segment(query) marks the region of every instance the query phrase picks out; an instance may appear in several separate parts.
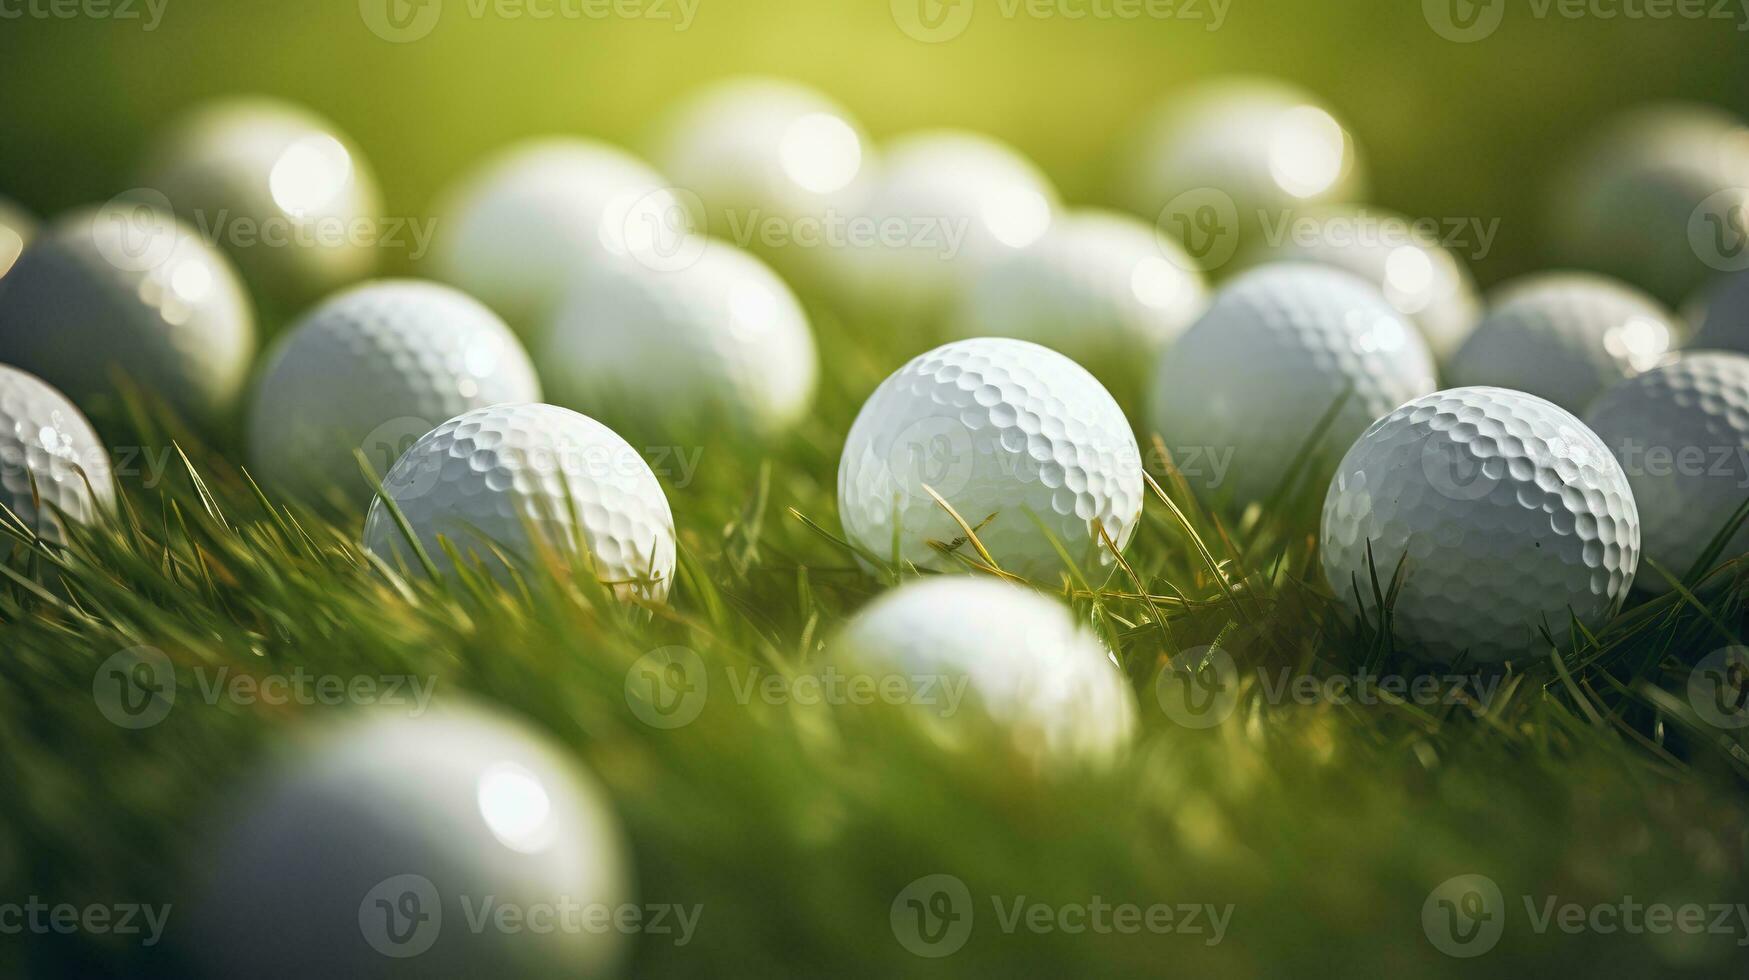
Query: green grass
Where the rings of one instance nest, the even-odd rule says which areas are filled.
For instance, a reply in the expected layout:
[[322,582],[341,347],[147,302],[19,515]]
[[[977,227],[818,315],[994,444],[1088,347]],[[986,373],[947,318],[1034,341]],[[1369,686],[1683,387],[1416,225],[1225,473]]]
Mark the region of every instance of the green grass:
[[[706,435],[696,480],[669,489],[684,552],[670,607],[626,608],[561,564],[528,569],[513,589],[466,577],[402,579],[358,551],[356,515],[330,521],[261,494],[229,461],[235,449],[189,449],[158,487],[128,486],[116,520],[76,534],[66,551],[17,547],[0,592],[0,894],[69,902],[187,902],[189,871],[210,855],[226,798],[281,739],[334,723],[336,707],[205,702],[198,679],[218,671],[435,678],[438,699],[471,696],[526,717],[601,777],[629,831],[642,902],[703,905],[701,929],[689,947],[646,936],[635,944],[634,975],[860,976],[1419,974],[1729,974],[1744,961],[1737,935],[1647,937],[1533,931],[1521,896],[1582,903],[1749,901],[1749,742],[1700,720],[1685,694],[1688,665],[1707,651],[1742,642],[1743,587],[1672,596],[1637,606],[1581,645],[1503,676],[1486,704],[1466,695],[1446,704],[1301,702],[1271,693],[1280,678],[1414,670],[1373,624],[1352,624],[1320,582],[1304,493],[1279,502],[1276,519],[1220,523],[1164,472],[1122,570],[1101,588],[1062,585],[1078,616],[1113,644],[1142,705],[1142,734],[1131,756],[1109,772],[1037,771],[987,732],[947,751],[899,712],[737,701],[727,672],[803,673],[820,663],[835,627],[882,588],[837,540],[834,485],[839,443],[860,400],[903,356],[871,328],[819,314],[827,375],[819,409],[795,435],[766,450]],[[992,900],[1233,905],[1226,937],[1003,932]],[[1497,948],[1474,963],[1442,955],[1422,930],[1422,904],[1441,881],[1470,872],[1490,876],[1506,894],[1506,929]],[[893,936],[889,907],[911,880],[938,872],[960,877],[973,895],[975,926],[966,947],[941,961],[914,957]],[[135,732],[109,724],[94,705],[93,676],[108,656],[141,644],[162,649],[178,667],[177,703],[162,724]],[[647,651],[670,644],[694,649],[708,666],[711,695],[696,722],[668,731],[643,725],[625,700],[626,671]],[[0,938],[0,969],[180,976],[182,951],[28,936]],[[1206,730],[1178,724],[1155,682],[1179,652],[1209,646],[1203,676],[1230,657],[1240,679],[1231,717]],[[163,446],[170,432],[139,409],[99,413],[112,444]]]

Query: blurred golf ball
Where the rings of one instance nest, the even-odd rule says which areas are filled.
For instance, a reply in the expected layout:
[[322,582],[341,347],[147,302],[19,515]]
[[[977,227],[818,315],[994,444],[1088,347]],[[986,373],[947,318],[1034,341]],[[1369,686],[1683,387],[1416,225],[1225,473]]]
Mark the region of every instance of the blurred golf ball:
[[[65,396],[32,374],[0,364],[0,503],[49,544],[65,544],[62,516],[83,523],[115,505],[115,492],[108,452],[82,413]],[[0,535],[0,562],[10,556],[14,542],[10,535]]]
[[271,486],[312,500],[336,492],[340,499],[362,507],[371,493],[353,453],[362,448],[380,478],[408,445],[444,421],[470,410],[500,403],[538,401],[542,393],[533,367],[516,336],[483,304],[448,286],[412,280],[370,282],[341,292],[307,314],[273,347],[255,390],[248,439],[251,470]]
[[0,360],[34,372],[82,405],[116,394],[111,372],[119,370],[192,421],[215,425],[233,409],[245,384],[256,347],[255,323],[248,298],[229,261],[168,213],[146,205],[115,202],[63,216],[44,229],[11,270],[0,289]]
[[1749,268],[1749,125],[1722,110],[1698,105],[1667,103],[1638,107],[1612,119],[1582,145],[1575,161],[1551,190],[1551,236],[1559,261],[1607,274],[1642,287],[1670,305],[1683,301],[1713,273]]
[[661,267],[685,263],[681,253],[691,228],[687,208],[661,175],[639,159],[613,146],[583,139],[556,137],[523,142],[504,150],[463,177],[442,196],[432,258],[435,275],[487,303],[525,337],[538,334],[571,284],[584,272],[602,263],[634,257]]
[[758,259],[727,244],[708,240],[696,261],[668,272],[635,262],[604,264],[586,272],[561,307],[541,345],[541,357],[554,401],[654,434],[715,420],[746,431],[769,435],[796,423],[810,409],[818,375],[817,353],[806,313],[785,283]]
[[1572,412],[1581,412],[1609,384],[1653,367],[1676,346],[1682,331],[1676,319],[1652,298],[1624,284],[1590,273],[1539,273],[1509,283],[1492,296],[1486,312],[1466,342],[1449,361],[1447,374],[1452,384],[1497,386],[1528,392],[1547,399]]
[[1749,272],[1741,272],[1715,283],[1706,295],[1705,310],[1699,327],[1690,345],[1698,349],[1717,349],[1749,354]]
[[1442,391],[1412,400],[1373,424],[1350,448],[1328,490],[1322,522],[1322,564],[1330,586],[1355,612],[1377,621],[1372,582],[1375,569],[1380,591],[1388,591],[1402,561],[1400,592],[1392,609],[1395,636],[1431,660],[1449,663],[1464,654],[1473,665],[1544,657],[1550,649],[1537,632],[1546,627],[1561,650],[1569,650],[1571,621],[1595,631],[1617,611],[1634,580],[1640,546],[1640,519],[1627,477],[1601,440],[1572,414],[1534,395],[1499,388],[1471,387]]
[[1286,83],[1264,78],[1228,77],[1193,85],[1167,98],[1141,121],[1125,155],[1119,186],[1129,209],[1180,239],[1205,271],[1214,271],[1260,234],[1265,221],[1273,222],[1306,204],[1353,200],[1364,194],[1364,176],[1355,142],[1342,123],[1312,96]]
[[991,578],[952,576],[913,581],[884,594],[860,612],[843,629],[832,646],[834,655],[873,672],[887,671],[938,695],[934,702],[912,701],[916,715],[940,721],[936,730],[945,740],[956,741],[957,705],[947,700],[959,694],[1003,729],[1019,753],[1044,761],[1106,761],[1122,752],[1134,734],[1136,709],[1133,691],[1094,635],[1077,624],[1068,607],[1031,590]]
[[145,186],[165,196],[183,219],[226,249],[252,287],[282,304],[295,307],[369,274],[375,266],[382,205],[374,176],[358,148],[329,121],[298,106],[264,98],[232,98],[209,103],[182,117],[149,152],[142,176]]
[[1145,222],[1112,212],[1085,210],[1061,214],[1039,242],[998,259],[967,291],[949,324],[961,337],[1002,336],[1032,341],[1058,351],[1095,370],[1117,377],[1145,376],[1157,354],[1186,329],[1206,304],[1206,289],[1198,272],[1176,243],[1164,238]]
[[1480,311],[1475,283],[1466,267],[1427,227],[1406,216],[1376,208],[1328,205],[1298,209],[1280,225],[1279,238],[1266,240],[1245,259],[1250,264],[1281,261],[1311,261],[1346,270],[1378,286],[1389,303],[1417,326],[1437,360],[1446,361],[1473,329]]
[[34,236],[36,229],[36,222],[27,212],[5,199],[0,197],[0,279],[4,278]]
[[[201,893],[191,912],[189,955],[212,976],[283,977],[409,975],[437,977],[604,977],[617,973],[630,938],[610,927],[616,910],[634,899],[625,841],[602,788],[545,738],[516,722],[476,708],[437,708],[410,718],[386,713],[348,720],[274,762],[234,804],[200,877]],[[523,928],[501,928],[496,915],[511,910]],[[475,928],[482,911],[493,918]]]
[[[1210,499],[1238,505],[1265,500],[1287,482],[1296,460],[1309,451],[1310,473],[1302,470],[1295,478],[1323,480],[1318,474],[1373,421],[1409,399],[1436,389],[1434,361],[1418,331],[1371,284],[1348,272],[1313,263],[1278,263],[1246,271],[1217,291],[1207,312],[1161,358],[1154,378],[1150,417],[1189,484]],[[1319,425],[1341,401],[1321,440],[1312,444]]]
[[[563,555],[582,547],[597,578],[623,598],[665,600],[671,587],[676,559],[673,520],[665,494],[643,456],[605,426],[571,410],[544,404],[504,404],[474,410],[446,421],[411,445],[384,478],[384,491],[401,512],[426,554],[442,570],[450,566],[440,536],[465,558],[477,555],[495,575],[505,573],[489,546],[498,545],[514,560],[533,561],[541,547]],[[393,516],[380,497],[371,503],[363,534],[365,546],[384,559],[416,571],[420,566]]]
[[[1730,352],[1694,351],[1610,387],[1593,403],[1585,419],[1621,463],[1638,504],[1642,524],[1645,556],[1679,579],[1688,573],[1749,495],[1749,356]],[[1749,524],[1728,540],[1720,558],[1727,559],[1749,553]],[[1637,580],[1643,588],[1659,594],[1671,587],[1664,575],[1648,568]]]
[[[1128,544],[1141,515],[1143,482],[1140,455],[1128,422],[1105,388],[1073,360],[1039,345],[1001,337],[956,341],[916,357],[882,383],[863,405],[845,442],[838,477],[839,513],[849,540],[876,557],[936,569],[957,568],[959,563],[931,546],[963,540],[966,534],[925,488],[933,489],[964,519],[1003,569],[1031,579],[1056,581],[1065,570],[1053,538],[1087,577],[1103,582],[1115,561],[1095,529],[1096,524],[1119,550]],[[976,559],[975,549],[966,543],[958,553]]]

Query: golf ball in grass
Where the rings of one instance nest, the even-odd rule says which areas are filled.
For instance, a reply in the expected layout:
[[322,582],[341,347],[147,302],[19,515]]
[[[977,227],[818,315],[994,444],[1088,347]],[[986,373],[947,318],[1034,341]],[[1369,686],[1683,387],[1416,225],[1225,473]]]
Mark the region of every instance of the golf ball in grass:
[[192,226],[212,230],[253,287],[287,305],[298,305],[369,274],[376,265],[376,227],[382,208],[375,178],[358,148],[329,121],[298,106],[264,98],[237,98],[210,103],[183,117],[150,152],[141,178],[145,186],[163,195]]
[[1573,412],[1581,412],[1607,385],[1656,365],[1677,343],[1682,331],[1674,317],[1650,297],[1629,286],[1601,276],[1577,273],[1534,274],[1504,286],[1492,299],[1484,316],[1448,365],[1448,376],[1453,384],[1507,387],[1539,395]]
[[197,877],[198,897],[189,911],[189,955],[212,976],[284,977],[410,975],[437,977],[603,977],[617,974],[631,938],[610,926],[621,907],[635,899],[624,837],[602,787],[545,738],[515,721],[476,708],[440,707],[414,717],[380,714],[347,720],[277,761],[234,802]]
[[1376,285],[1391,305],[1418,327],[1437,361],[1447,360],[1474,328],[1480,309],[1475,283],[1460,259],[1442,245],[1428,227],[1411,218],[1380,209],[1329,205],[1295,209],[1280,226],[1279,239],[1267,242],[1246,257],[1249,264],[1280,261],[1310,261],[1344,269]]
[[1155,356],[1190,325],[1206,303],[1206,290],[1200,274],[1176,243],[1137,218],[1110,212],[1087,210],[1060,215],[1040,241],[1000,259],[972,284],[951,320],[951,327],[961,336],[1004,336],[1033,341],[1055,349],[1098,371],[1108,370],[1126,377],[1147,372]]
[[[1208,499],[1237,505],[1267,499],[1289,480],[1318,476],[1369,424],[1403,402],[1436,389],[1434,361],[1418,331],[1371,284],[1350,273],[1315,263],[1278,263],[1246,271],[1218,290],[1207,312],[1161,357],[1154,379],[1150,417],[1188,483]],[[1310,463],[1295,476],[1294,463],[1303,456]],[[1313,441],[1326,417],[1330,418],[1320,441]]]
[[[1130,541],[1142,511],[1143,478],[1139,450],[1127,420],[1108,392],[1084,368],[1060,354],[1027,341],[979,337],[950,343],[921,355],[887,378],[862,406],[845,443],[838,476],[839,515],[850,541],[884,561],[907,562],[921,568],[952,569],[960,564],[931,545],[964,541],[964,531],[928,491],[932,488],[969,524],[1000,568],[1031,579],[1057,581],[1066,570],[1059,545],[1082,574],[1103,582],[1115,564],[1096,527],[1120,550]],[[976,560],[976,549],[965,543],[959,553]]]
[[1699,328],[1690,345],[1696,349],[1727,350],[1749,354],[1749,272],[1742,272],[1727,278],[1713,286],[1705,296],[1705,311]]
[[35,234],[36,224],[29,214],[7,200],[0,198],[0,278],[4,278]]
[[[1693,351],[1611,387],[1593,403],[1585,419],[1622,464],[1639,506],[1645,556],[1679,579],[1691,570],[1749,495],[1749,356],[1723,351]],[[1720,561],[1749,553],[1749,524],[1726,542]],[[1648,567],[1637,578],[1642,588],[1658,593],[1669,591],[1670,583],[1664,575]]]
[[605,264],[583,274],[543,339],[540,356],[554,401],[652,434],[714,419],[743,430],[771,434],[792,425],[809,411],[819,369],[814,337],[802,306],[784,282],[756,257],[712,239],[704,243],[696,261],[670,271],[634,262]]
[[631,154],[607,144],[582,139],[555,137],[524,142],[503,151],[468,174],[443,195],[432,257],[435,275],[487,303],[524,336],[540,332],[556,304],[581,272],[605,262],[632,257],[664,267],[683,263],[691,254],[681,252],[691,225],[686,207],[660,174]]
[[1134,691],[1098,640],[1060,602],[1016,585],[990,578],[952,576],[912,581],[879,597],[846,625],[832,645],[834,655],[873,672],[887,671],[936,692],[934,700],[914,699],[915,710],[940,722],[942,735],[950,741],[960,705],[949,700],[961,696],[1002,729],[1018,752],[1045,761],[1106,761],[1129,745],[1136,724]]
[[[108,452],[84,416],[65,396],[32,374],[0,364],[0,503],[44,540],[52,544],[65,544],[62,516],[84,523],[115,504],[115,494]],[[10,535],[0,535],[0,561],[10,554],[14,543]]]
[[[441,570],[450,564],[440,536],[467,560],[476,555],[495,575],[503,572],[490,547],[498,545],[514,560],[533,561],[542,548],[563,554],[582,546],[597,578],[623,598],[663,601],[671,588],[676,558],[673,520],[665,494],[643,456],[607,427],[574,411],[546,404],[513,404],[476,409],[446,421],[413,443],[384,478],[384,492],[405,518],[424,551]],[[364,543],[374,554],[417,571],[420,564],[381,497],[372,502],[364,528]]]
[[1046,234],[1059,201],[1055,190],[1037,167],[1007,145],[971,132],[941,130],[916,133],[893,141],[884,150],[882,166],[856,219],[857,234],[841,251],[850,288],[860,296],[921,315],[942,314],[986,267],[1004,256],[1033,244]]
[[1572,647],[1571,621],[1595,631],[1617,611],[1634,581],[1640,548],[1640,519],[1628,478],[1598,436],[1563,408],[1536,396],[1500,388],[1471,387],[1440,391],[1411,401],[1374,423],[1348,450],[1328,490],[1322,520],[1322,566],[1331,587],[1355,611],[1377,623],[1372,574],[1384,593],[1400,573],[1400,591],[1392,608],[1394,636],[1433,661],[1491,663],[1546,656],[1549,648],[1537,631],[1545,626],[1563,652]]
[[192,421],[214,424],[233,409],[246,383],[256,346],[255,320],[245,290],[227,259],[168,213],[149,206],[114,203],[65,215],[43,230],[5,278],[0,294],[0,360],[36,373],[82,405],[115,394],[114,372],[121,372]]
[[542,394],[534,369],[516,336],[483,304],[448,286],[412,280],[372,282],[343,291],[306,314],[273,348],[255,390],[249,422],[249,455],[252,472],[271,486],[311,499],[336,490],[342,499],[362,507],[371,492],[353,452],[362,449],[380,478],[413,441],[454,416],[489,405],[538,401]]
[[1667,103],[1637,107],[1611,120],[1582,145],[1574,162],[1551,187],[1551,238],[1559,261],[1607,274],[1639,286],[1670,305],[1683,301],[1715,273],[1749,268],[1749,152],[1749,124],[1721,110],[1701,105]]

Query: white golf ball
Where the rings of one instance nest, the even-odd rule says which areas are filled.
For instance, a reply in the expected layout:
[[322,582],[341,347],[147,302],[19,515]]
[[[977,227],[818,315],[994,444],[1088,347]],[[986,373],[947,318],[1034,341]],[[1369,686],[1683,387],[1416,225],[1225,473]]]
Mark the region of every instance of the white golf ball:
[[233,804],[197,877],[197,898],[190,911],[190,955],[213,976],[298,977],[396,974],[390,964],[414,964],[419,976],[605,977],[617,974],[631,939],[618,930],[598,927],[635,899],[625,839],[602,787],[547,739],[522,724],[479,709],[439,708],[411,717],[385,713],[353,719],[310,740],[298,754],[277,760]]
[[[1643,526],[1644,554],[1670,574],[1682,578],[1700,558],[1749,495],[1749,356],[1730,352],[1694,351],[1613,386],[1594,401],[1585,419],[1623,466],[1637,502]],[[1726,559],[1749,553],[1748,524],[1728,541],[1720,557]],[[1670,589],[1666,576],[1648,568],[1638,579],[1640,587],[1659,594]]]
[[[1003,569],[1033,579],[1056,581],[1065,570],[1052,538],[1086,575],[1103,582],[1115,564],[1096,527],[1120,550],[1126,546],[1141,516],[1143,483],[1139,450],[1127,420],[1105,388],[1077,363],[1044,347],[1013,339],[981,338],[953,342],[919,356],[885,380],[862,406],[845,443],[838,476],[839,516],[851,541],[882,560],[908,562],[921,568],[952,569],[960,565],[931,546],[963,540],[964,531],[927,491],[932,488],[964,519]],[[960,553],[977,558],[968,543]]]
[[496,404],[538,401],[542,392],[533,367],[516,336],[483,304],[450,287],[413,280],[392,280],[355,286],[325,301],[301,319],[270,353],[254,394],[248,439],[251,467],[256,476],[286,492],[313,499],[336,490],[342,499],[362,506],[371,493],[353,453],[362,448],[380,478],[412,442],[442,422],[470,410]]
[[1405,216],[1371,207],[1327,205],[1298,209],[1280,226],[1279,239],[1267,241],[1247,258],[1249,262],[1310,261],[1344,269],[1376,285],[1391,305],[1418,327],[1437,361],[1446,361],[1474,328],[1481,309],[1474,280],[1459,258],[1443,246],[1427,226]]
[[1538,634],[1544,626],[1565,651],[1573,619],[1588,629],[1599,628],[1618,610],[1634,579],[1640,549],[1640,523],[1634,494],[1621,467],[1596,435],[1569,412],[1536,396],[1500,388],[1472,387],[1437,392],[1407,403],[1372,425],[1349,450],[1328,490],[1322,521],[1322,564],[1330,586],[1354,610],[1376,621],[1372,574],[1387,592],[1401,562],[1401,589],[1392,610],[1395,636],[1435,661],[1450,662],[1465,654],[1475,664],[1546,656],[1549,647]]
[[[1238,505],[1267,499],[1288,481],[1295,461],[1309,452],[1310,472],[1302,468],[1295,479],[1315,478],[1320,486],[1327,466],[1368,425],[1401,403],[1436,389],[1434,361],[1418,331],[1370,284],[1348,272],[1315,263],[1279,263],[1244,272],[1217,291],[1209,310],[1160,359],[1152,392],[1150,417],[1188,483],[1209,499]],[[1321,442],[1310,444],[1325,416],[1331,417]]]
[[727,244],[708,240],[696,261],[668,272],[631,261],[602,265],[584,274],[557,314],[541,345],[541,357],[554,401],[655,434],[688,424],[717,419],[744,430],[770,435],[795,423],[810,409],[819,372],[813,335],[804,309],[785,283],[758,259]]
[[39,235],[9,273],[0,292],[0,360],[34,372],[82,405],[116,392],[111,373],[118,370],[195,422],[213,423],[232,410],[246,382],[256,347],[255,323],[247,295],[227,259],[166,213],[152,207],[111,204],[62,216]]
[[[83,523],[115,505],[115,491],[108,452],[82,413],[63,395],[37,377],[15,368],[0,364],[0,502],[49,544],[65,544],[61,516]],[[10,536],[0,536],[0,562],[11,553],[13,542]]]
[[374,175],[358,148],[329,121],[298,106],[262,98],[238,98],[209,103],[182,118],[149,153],[142,179],[146,187],[163,195],[194,228],[210,229],[253,287],[288,305],[298,305],[371,273],[377,261],[376,240],[382,205]]
[[1137,214],[1180,238],[1205,271],[1214,271],[1263,229],[1264,223],[1278,221],[1305,204],[1352,200],[1364,193],[1364,174],[1353,138],[1333,113],[1305,91],[1271,79],[1236,77],[1201,83],[1170,96],[1139,123],[1118,179],[1127,204]]
[[840,253],[849,287],[858,295],[922,316],[944,312],[985,268],[1004,256],[1035,243],[1047,232],[1059,203],[1055,189],[1037,167],[1007,145],[970,132],[940,130],[916,133],[893,141],[885,149],[882,166],[855,220],[855,234]]
[[5,199],[0,197],[0,279],[3,279],[35,235],[37,223],[28,213]]
[[1012,584],[988,578],[953,576],[912,581],[884,594],[855,616],[841,631],[832,647],[834,655],[871,671],[887,671],[920,692],[932,691],[932,700],[913,699],[917,712],[940,721],[939,734],[946,740],[957,741],[953,729],[960,696],[1003,729],[1017,751],[1041,761],[1106,761],[1121,753],[1133,737],[1136,718],[1135,696],[1123,675],[1092,633],[1078,625],[1069,609],[1046,596]]
[[[597,578],[623,597],[662,601],[671,589],[676,557],[673,520],[665,494],[643,456],[607,427],[574,411],[545,404],[491,405],[448,420],[415,442],[388,472],[383,484],[424,550],[441,571],[449,564],[440,536],[465,558],[477,554],[496,575],[503,571],[489,549],[498,544],[513,560],[532,561],[543,548],[563,554],[582,546]],[[364,528],[363,542],[374,554],[417,571],[417,560],[388,508],[380,497],[372,502]]]
[[691,226],[686,208],[661,175],[631,154],[606,144],[576,138],[546,138],[517,144],[483,163],[443,195],[432,259],[436,276],[483,300],[526,336],[542,330],[555,305],[582,272],[603,263],[632,257],[662,265],[682,248]]
[[1200,274],[1178,246],[1141,220],[1111,212],[1072,211],[1059,217],[1040,241],[1003,257],[975,281],[949,323],[960,336],[1003,336],[1032,341],[1052,348],[1100,372],[1109,371],[1116,377],[1145,376],[1157,354],[1179,335],[1202,310],[1208,297]]
[[1574,163],[1551,188],[1551,236],[1559,261],[1631,282],[1668,303],[1679,303],[1716,272],[1749,268],[1743,244],[1749,233],[1749,124],[1711,106],[1670,103],[1639,107],[1614,118],[1580,148]]
[[1488,385],[1515,389],[1541,396],[1573,412],[1581,412],[1609,384],[1654,366],[1676,346],[1682,331],[1672,315],[1650,297],[1624,284],[1593,274],[1547,273],[1531,275],[1504,286],[1491,300],[1486,313],[1448,365],[1447,377],[1454,385]]
[[1689,346],[1697,349],[1726,350],[1749,354],[1749,272],[1742,272],[1720,281],[1705,294],[1705,311],[1700,325]]

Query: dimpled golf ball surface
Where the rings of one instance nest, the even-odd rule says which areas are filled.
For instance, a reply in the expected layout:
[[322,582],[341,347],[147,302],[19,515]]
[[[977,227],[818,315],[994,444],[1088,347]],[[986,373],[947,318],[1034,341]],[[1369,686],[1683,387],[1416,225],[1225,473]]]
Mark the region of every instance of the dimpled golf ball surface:
[[1435,661],[1449,662],[1464,654],[1472,664],[1545,657],[1548,648],[1537,633],[1544,625],[1565,650],[1573,617],[1587,629],[1598,629],[1618,608],[1634,581],[1640,546],[1640,523],[1633,492],[1621,467],[1596,435],[1570,413],[1536,396],[1505,389],[1474,387],[1442,391],[1413,400],[1376,422],[1350,449],[1329,488],[1322,521],[1322,562],[1328,583],[1353,609],[1376,621],[1372,592],[1372,568],[1386,591],[1402,560],[1401,589],[1393,608],[1395,638]]
[[1506,387],[1535,394],[1574,412],[1582,412],[1607,385],[1652,367],[1672,349],[1681,332],[1672,316],[1647,295],[1614,280],[1590,274],[1558,273],[1534,275],[1504,286],[1476,328],[1448,365],[1448,375],[1453,385]]
[[[609,428],[572,410],[544,404],[490,406],[445,421],[410,447],[384,479],[384,491],[398,506],[429,556],[442,568],[447,562],[437,537],[445,536],[462,555],[487,553],[482,540],[496,542],[518,558],[531,559],[535,550],[524,526],[529,525],[550,548],[564,552],[580,537],[592,558],[595,575],[621,595],[662,601],[671,587],[676,557],[672,515],[662,488],[642,456]],[[418,567],[390,513],[380,498],[372,503],[364,531],[364,543],[377,555]]]
[[[1614,386],[1594,402],[1585,419],[1623,465],[1639,506],[1645,556],[1678,578],[1686,575],[1749,495],[1749,356],[1729,352],[1695,351]],[[1748,525],[1728,541],[1719,559],[1724,560],[1749,552]],[[1640,587],[1659,593],[1670,590],[1668,579],[1649,567],[1638,576]]]
[[1265,499],[1280,487],[1332,408],[1342,400],[1313,456],[1332,461],[1369,423],[1406,401],[1436,389],[1434,362],[1421,336],[1372,285],[1347,272],[1311,263],[1280,263],[1245,272],[1218,291],[1208,311],[1161,357],[1153,388],[1151,419],[1190,485],[1210,499],[1240,503]]
[[1086,574],[1103,581],[1114,560],[1094,529],[1097,524],[1120,550],[1128,543],[1141,514],[1143,482],[1139,451],[1127,420],[1108,392],[1079,364],[1047,348],[1013,339],[979,338],[950,343],[917,357],[883,382],[865,403],[848,434],[839,469],[838,501],[844,529],[854,543],[883,560],[899,559],[922,567],[946,569],[960,567],[929,544],[963,539],[965,533],[924,488],[934,488],[971,527],[1002,569],[1030,578],[1055,581],[1066,569],[1050,541],[1053,536]]
[[[558,749],[520,723],[473,707],[437,706],[413,718],[410,707],[347,720],[277,759],[232,803],[204,851],[197,900],[180,912],[193,939],[188,948],[205,975],[302,978],[322,976],[597,977],[616,975],[630,939],[614,928],[599,929],[600,913],[635,900],[624,838],[603,789]],[[489,917],[508,911],[523,917],[521,929],[469,926],[484,907]]]
[[[114,504],[115,496],[108,453],[86,419],[67,398],[34,375],[0,364],[0,503],[50,543],[65,543],[57,513],[83,523]],[[0,542],[0,560],[10,553],[13,543],[10,537]]]
[[811,405],[819,369],[813,334],[803,308],[786,284],[758,259],[727,244],[710,240],[696,261],[670,271],[635,262],[612,263],[584,276],[560,309],[544,341],[542,357],[555,401],[629,426],[627,431],[654,432],[715,417],[737,429],[770,434],[799,421]]
[[37,238],[6,277],[0,292],[0,359],[35,373],[84,406],[95,396],[115,397],[111,371],[117,369],[194,422],[211,422],[234,407],[245,385],[256,347],[254,318],[246,293],[228,261],[183,224],[155,209],[114,204],[75,212],[57,220]]
[[[1137,712],[1133,692],[1096,638],[1077,624],[1067,607],[1036,592],[994,579],[953,576],[913,581],[883,595],[854,617],[837,637],[833,653],[874,672],[889,671],[906,679],[941,679],[930,687],[942,699],[963,683],[967,700],[979,704],[990,719],[1007,730],[1014,746],[1029,755],[1060,760],[1077,759],[1092,761],[1110,758],[1130,742]],[[945,720],[950,704],[916,704],[917,711],[935,711]]]
[[448,286],[402,279],[355,286],[323,303],[304,317],[276,347],[256,388],[249,429],[250,468],[258,477],[288,492],[313,497],[334,488],[362,507],[371,492],[352,453],[362,447],[376,475],[384,474],[409,444],[442,422],[473,409],[496,404],[539,401],[542,393],[533,367],[516,336],[483,304]]

